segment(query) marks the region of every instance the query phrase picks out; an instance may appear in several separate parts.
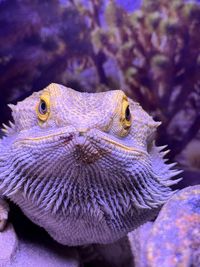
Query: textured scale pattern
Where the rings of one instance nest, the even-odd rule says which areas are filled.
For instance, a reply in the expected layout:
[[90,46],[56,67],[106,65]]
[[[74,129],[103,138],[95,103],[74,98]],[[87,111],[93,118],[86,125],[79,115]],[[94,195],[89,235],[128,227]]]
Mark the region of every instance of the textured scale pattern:
[[[16,203],[33,222],[45,228],[54,239],[63,244],[72,245],[79,245],[95,243],[109,243],[118,239],[148,220],[154,217],[160,208],[173,193],[169,186],[180,181],[170,179],[180,173],[172,169],[174,165],[165,164],[165,157],[164,147],[155,147],[154,136],[157,127],[160,123],[156,122],[136,103],[129,99],[131,118],[131,126],[127,131],[122,124],[122,107],[125,96],[123,92],[119,90],[102,93],[81,93],[57,84],[51,84],[43,90],[32,95],[15,106],[10,105],[14,122],[4,128],[6,135],[0,142],[0,194]],[[49,103],[48,118],[42,121],[38,118],[38,105],[43,95],[47,96]]]

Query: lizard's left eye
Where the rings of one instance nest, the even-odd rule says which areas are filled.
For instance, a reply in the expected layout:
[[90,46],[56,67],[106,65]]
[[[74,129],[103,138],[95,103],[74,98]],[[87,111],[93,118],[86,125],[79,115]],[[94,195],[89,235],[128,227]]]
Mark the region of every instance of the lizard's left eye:
[[48,118],[50,111],[50,99],[49,94],[46,93],[44,94],[40,97],[40,100],[37,107],[37,114],[40,121],[45,122]]

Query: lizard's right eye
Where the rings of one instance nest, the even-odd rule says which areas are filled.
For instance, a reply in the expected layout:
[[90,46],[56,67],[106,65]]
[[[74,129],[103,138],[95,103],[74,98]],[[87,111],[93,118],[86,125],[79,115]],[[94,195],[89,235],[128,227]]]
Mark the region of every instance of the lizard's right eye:
[[127,130],[130,128],[131,124],[131,114],[128,101],[127,97],[124,97],[123,100],[122,105],[121,122],[123,126],[124,129]]
[[43,94],[40,98],[40,100],[37,107],[37,114],[40,121],[45,122],[48,118],[50,111],[50,99],[49,94]]
[[41,100],[39,106],[39,110],[40,114],[44,115],[45,113],[46,115],[47,110],[47,106],[45,101],[43,100]]

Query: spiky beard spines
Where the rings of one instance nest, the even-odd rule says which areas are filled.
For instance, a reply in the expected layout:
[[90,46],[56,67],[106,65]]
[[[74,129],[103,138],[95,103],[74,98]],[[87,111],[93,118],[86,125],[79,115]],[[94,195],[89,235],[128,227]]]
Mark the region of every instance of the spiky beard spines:
[[103,168],[99,162],[90,165],[86,167],[77,167],[73,158],[69,156],[56,164],[55,162],[53,171],[48,171],[48,163],[53,160],[52,155],[45,157],[45,162],[42,158],[40,159],[41,165],[30,160],[28,151],[23,150],[13,154],[7,154],[7,161],[4,157],[4,166],[0,165],[2,171],[0,175],[2,182],[0,186],[0,190],[7,196],[11,197],[19,191],[23,192],[25,200],[29,200],[35,205],[52,216],[66,217],[72,215],[79,217],[88,214],[98,217],[100,221],[103,215],[112,228],[120,230],[120,227],[124,227],[123,217],[130,212],[131,216],[137,217],[137,214],[156,209],[166,202],[173,193],[171,189],[165,184],[171,180],[171,172],[168,173],[169,178],[161,179],[158,172],[155,174],[152,168],[150,159],[143,159],[141,162],[137,161],[137,165],[133,164],[133,160],[129,156],[126,163],[118,163],[117,171],[114,166],[116,166],[117,162],[113,162],[108,156],[104,158],[107,162],[110,169]]
[[[166,200],[167,196],[162,199],[162,192],[166,194],[170,192],[170,190],[163,190],[163,186],[159,183],[156,184],[155,177],[149,175],[145,179],[146,173],[141,171],[132,176],[129,172],[128,176],[122,172],[118,177],[109,177],[105,172],[105,177],[101,177],[104,175],[96,166],[95,169],[89,168],[90,178],[87,182],[87,187],[90,187],[90,192],[95,191],[94,197],[98,198],[100,203],[109,203],[110,210],[111,214],[123,213],[122,204],[122,200],[124,197],[123,192],[127,194],[127,195],[136,207],[138,202],[138,208],[151,208],[156,205],[157,206],[160,201],[163,202]],[[7,186],[8,182],[10,186],[6,188],[5,194],[12,195],[12,191],[19,187],[18,183],[20,180],[20,185],[23,186],[24,192],[26,197],[39,205],[42,203],[42,207],[46,210],[50,210],[54,212],[57,212],[64,201],[61,197],[69,197],[70,193],[64,194],[63,188],[72,187],[72,184],[74,190],[78,192],[76,184],[78,179],[78,173],[76,174],[69,169],[65,176],[59,177],[60,176],[54,177],[44,171],[37,175],[35,168],[29,172],[29,176],[34,171],[35,175],[31,177],[27,176],[23,176],[24,172],[23,170],[16,169],[5,178],[12,180],[3,184]],[[120,175],[123,183],[117,183]],[[70,187],[69,180],[74,180]],[[74,193],[71,194],[71,200],[73,195]],[[59,194],[62,190],[63,194]],[[93,183],[90,182],[93,178]],[[84,185],[81,189],[84,190]],[[64,204],[65,208],[68,205]],[[116,211],[116,206],[119,209]],[[85,180],[82,176],[81,179]],[[17,177],[17,180],[13,180]],[[54,206],[53,211],[52,206]]]
[[180,174],[184,171],[175,169],[173,168],[177,166],[177,163],[168,163],[168,158],[167,160],[166,156],[169,152],[169,150],[167,150],[167,146],[156,146],[154,145],[152,150],[150,154],[150,158],[152,166],[152,170],[154,173],[155,179],[157,178],[163,186],[169,187],[177,183],[183,179],[180,176]]

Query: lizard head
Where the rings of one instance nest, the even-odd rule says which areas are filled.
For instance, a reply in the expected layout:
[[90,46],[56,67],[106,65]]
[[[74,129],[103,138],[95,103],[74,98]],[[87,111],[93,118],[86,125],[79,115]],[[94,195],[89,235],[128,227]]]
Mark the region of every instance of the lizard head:
[[[160,123],[155,121],[143,110],[139,104],[127,98],[123,91],[119,90],[100,93],[81,93],[57,84],[51,84],[43,90],[35,93],[15,106],[11,105],[14,122],[11,127],[7,127],[7,135],[2,141],[1,145],[4,149],[4,160],[5,164],[1,163],[1,177],[5,176],[0,188],[7,197],[16,195],[20,190],[27,199],[33,199],[38,205],[51,214],[55,214],[60,212],[66,216],[73,214],[76,218],[96,214],[97,221],[105,220],[107,225],[112,225],[112,229],[119,229],[118,236],[138,226],[147,219],[173,194],[169,186],[177,182],[170,179],[178,173],[170,169],[172,165],[167,165],[163,159],[165,152],[155,145],[155,135],[156,129]],[[106,241],[112,239],[108,233]]]

